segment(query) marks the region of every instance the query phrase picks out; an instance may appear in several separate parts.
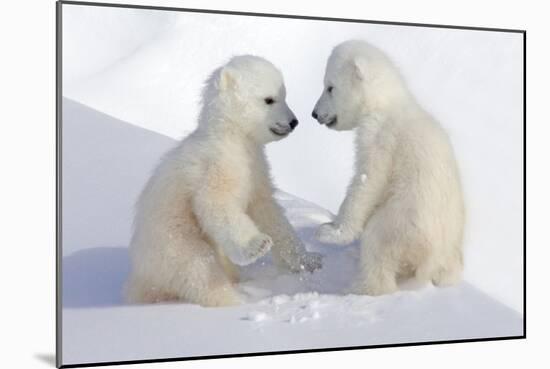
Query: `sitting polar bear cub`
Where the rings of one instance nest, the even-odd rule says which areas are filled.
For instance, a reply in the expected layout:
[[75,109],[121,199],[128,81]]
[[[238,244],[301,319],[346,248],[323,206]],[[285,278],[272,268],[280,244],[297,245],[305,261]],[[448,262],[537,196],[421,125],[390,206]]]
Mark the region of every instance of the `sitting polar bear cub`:
[[322,225],[317,234],[321,242],[345,244],[361,237],[360,275],[353,288],[354,293],[373,295],[385,294],[397,290],[397,279],[415,276],[419,281],[431,281],[436,285],[449,285],[459,281],[463,265],[462,246],[464,219],[463,198],[457,165],[448,137],[437,121],[421,108],[411,95],[397,70],[381,51],[363,41],[349,41],[336,46],[328,60],[324,82],[325,88],[312,113],[319,122],[335,130],[350,130],[356,128],[356,172],[334,222]]
[[236,265],[248,265],[272,249],[275,262],[293,271],[307,270],[312,271],[321,266],[320,254],[308,253],[273,198],[273,190],[263,144],[286,137],[298,123],[294,115],[285,102],[286,93],[281,74],[272,64],[262,58],[251,56],[238,56],[214,72],[206,84],[198,128],[165,156],[144,189],[138,202],[134,233],[130,244],[131,272],[126,287],[126,297],[129,302],[147,303],[165,300],[182,300],[207,306],[236,305],[242,300],[232,284],[238,280]]

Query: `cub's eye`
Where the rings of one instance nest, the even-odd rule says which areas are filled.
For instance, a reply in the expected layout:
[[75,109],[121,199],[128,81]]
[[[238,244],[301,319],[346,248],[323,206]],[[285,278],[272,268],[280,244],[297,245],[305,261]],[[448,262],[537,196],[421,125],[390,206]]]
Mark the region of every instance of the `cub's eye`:
[[270,105],[276,102],[275,101],[273,98],[269,97],[265,98],[264,100],[267,105]]
[[330,93],[333,91],[333,86],[329,86],[327,89],[327,92]]

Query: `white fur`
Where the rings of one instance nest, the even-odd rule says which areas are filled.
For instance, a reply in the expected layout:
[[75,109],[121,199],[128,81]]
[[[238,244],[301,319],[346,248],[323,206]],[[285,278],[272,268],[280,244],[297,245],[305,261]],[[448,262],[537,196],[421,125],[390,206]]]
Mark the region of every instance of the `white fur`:
[[[219,306],[237,304],[242,300],[232,284],[238,280],[238,266],[251,263],[272,249],[275,262],[294,271],[305,269],[311,271],[320,267],[320,255],[307,252],[273,198],[273,190],[263,144],[280,139],[291,132],[289,122],[295,118],[285,102],[285,90],[281,74],[272,64],[261,58],[250,56],[234,57],[226,66],[215,71],[206,83],[198,128],[163,158],[145,187],[138,202],[133,235],[130,246],[131,260],[131,272],[126,287],[127,301],[145,303],[167,300],[182,300],[207,306]],[[269,96],[276,102],[268,106],[264,100]]]
[[356,172],[334,222],[322,225],[318,231],[318,237],[322,242],[346,244],[360,237],[361,243],[360,274],[353,289],[356,293],[374,295],[389,293],[396,290],[398,279],[414,276],[421,281],[431,281],[437,285],[450,285],[460,280],[463,264],[462,243],[465,214],[461,187],[457,165],[448,137],[438,122],[421,107],[410,93],[396,68],[381,51],[362,41],[347,41],[336,47],[328,60],[324,82],[325,88],[314,110],[321,124],[334,124],[329,127],[336,130],[356,129]]

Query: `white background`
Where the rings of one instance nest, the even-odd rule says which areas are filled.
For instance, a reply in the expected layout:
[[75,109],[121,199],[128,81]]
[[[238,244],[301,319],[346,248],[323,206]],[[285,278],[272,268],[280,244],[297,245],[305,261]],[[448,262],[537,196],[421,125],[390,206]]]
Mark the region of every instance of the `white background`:
[[[52,2],[36,1],[10,5],[13,9],[4,9],[1,25],[2,45],[9,47],[2,55],[2,85],[5,135],[1,146],[4,171],[2,206],[2,217],[5,224],[2,243],[4,250],[2,272],[4,292],[2,326],[8,355],[3,358],[13,367],[36,367],[44,362],[37,358],[54,353],[54,160],[54,7]],[[528,152],[530,172],[528,214],[529,223],[528,252],[529,278],[528,341],[377,350],[276,357],[224,360],[223,365],[246,367],[261,366],[308,365],[331,366],[345,364],[359,366],[382,364],[436,366],[460,367],[466,365],[517,366],[537,353],[545,338],[547,309],[544,282],[548,278],[544,272],[547,262],[547,219],[533,217],[546,215],[548,181],[544,174],[535,176],[535,170],[547,168],[546,120],[541,109],[547,104],[545,93],[548,76],[546,68],[549,63],[545,39],[546,30],[542,11],[525,5],[507,6],[499,2],[458,2],[454,5],[434,2],[396,3],[349,5],[342,1],[335,4],[315,4],[314,11],[308,5],[282,1],[264,4],[236,0],[230,9],[221,1],[196,2],[158,1],[154,4],[220,9],[420,22],[519,28],[528,28],[528,91],[529,103]],[[154,367],[213,367],[221,365],[220,360],[180,364],[158,364]]]

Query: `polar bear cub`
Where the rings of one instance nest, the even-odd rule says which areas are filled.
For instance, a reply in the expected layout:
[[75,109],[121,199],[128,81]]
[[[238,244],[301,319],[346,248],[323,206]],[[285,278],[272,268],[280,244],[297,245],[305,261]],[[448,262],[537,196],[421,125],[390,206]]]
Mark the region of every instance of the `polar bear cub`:
[[298,123],[285,101],[286,93],[281,73],[268,61],[254,56],[237,56],[214,72],[206,83],[198,128],[163,158],[145,187],[137,204],[133,235],[130,246],[131,270],[126,286],[126,297],[129,302],[146,303],[168,300],[181,300],[206,306],[220,306],[238,304],[242,299],[233,284],[238,280],[238,265],[250,264],[271,250],[276,263],[293,271],[307,270],[312,271],[321,266],[320,254],[307,252],[273,197],[273,187],[264,150],[264,144],[287,137]]
[[328,60],[324,80],[324,89],[312,113],[318,122],[334,130],[356,130],[355,145],[356,154],[355,173],[344,200],[334,221],[320,226],[317,235],[321,242],[346,244],[360,237],[361,242],[360,273],[353,288],[354,293],[373,295],[385,294],[397,290],[397,280],[414,276],[421,281],[431,281],[436,285],[450,285],[460,280],[463,265],[462,244],[465,215],[459,172],[451,144],[445,132],[435,119],[422,108],[408,90],[397,69],[380,50],[365,42],[355,40],[342,43],[334,49]]

